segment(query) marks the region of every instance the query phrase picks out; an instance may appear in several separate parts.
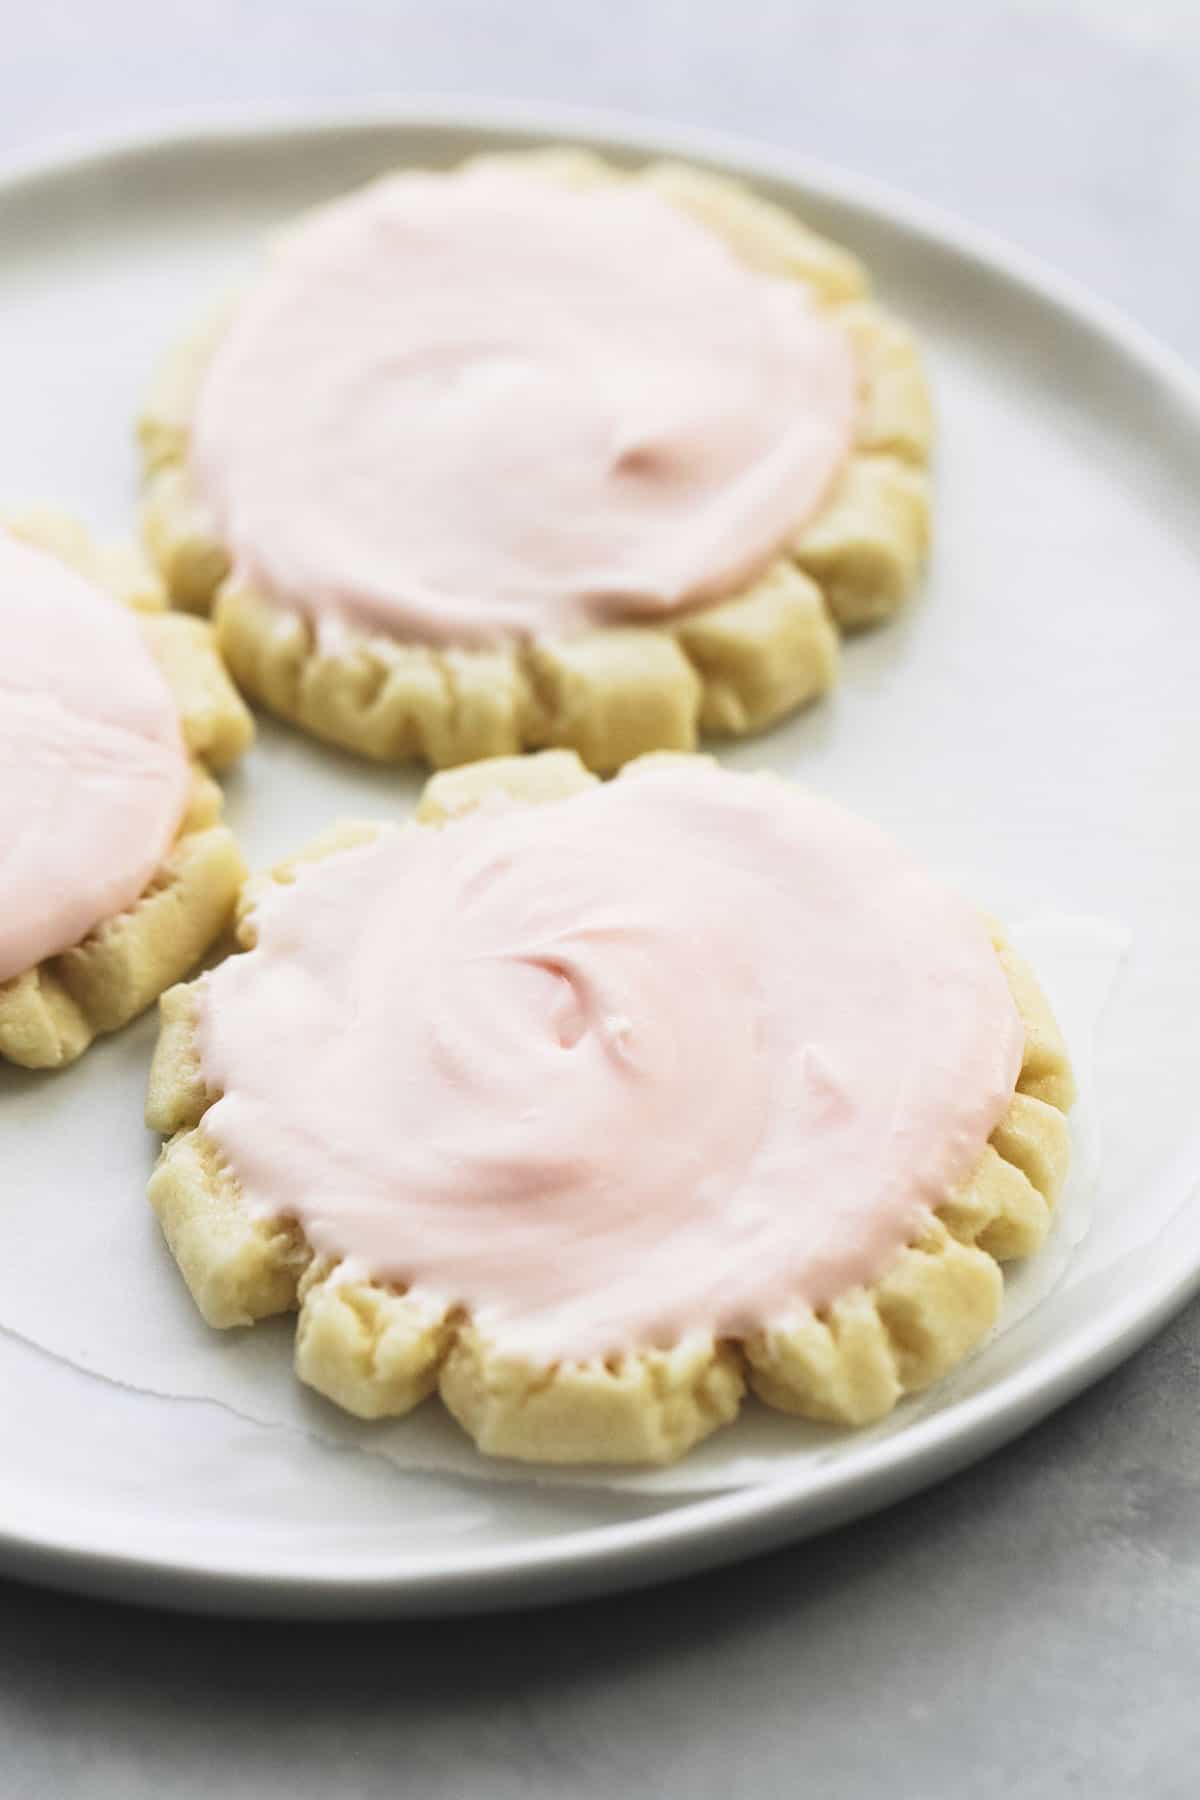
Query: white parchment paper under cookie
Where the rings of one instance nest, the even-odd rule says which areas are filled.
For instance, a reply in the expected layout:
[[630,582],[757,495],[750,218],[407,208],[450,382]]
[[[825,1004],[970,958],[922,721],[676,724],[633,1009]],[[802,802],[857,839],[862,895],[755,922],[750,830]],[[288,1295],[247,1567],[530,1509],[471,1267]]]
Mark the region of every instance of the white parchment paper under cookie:
[[[670,1470],[646,1472],[532,1470],[482,1459],[434,1399],[404,1420],[371,1426],[348,1418],[298,1385],[290,1368],[291,1320],[220,1335],[203,1326],[164,1248],[143,1194],[155,1146],[133,1122],[87,1106],[86,1061],[57,1082],[30,1078],[6,1136],[3,1192],[4,1248],[0,1256],[0,1329],[95,1379],[141,1394],[219,1406],[244,1423],[295,1439],[295,1456],[285,1459],[302,1480],[303,1457],[313,1444],[368,1454],[396,1470],[457,1475],[475,1481],[526,1480],[670,1495],[763,1482],[837,1456],[848,1434],[784,1418],[750,1402],[739,1421]],[[1050,1295],[1087,1282],[1168,1226],[1172,1202],[1128,1211],[1115,1196],[1098,1203],[1103,1102],[1096,1090],[1095,1054],[1103,1013],[1128,943],[1123,929],[1102,921],[1044,915],[1014,922],[1010,909],[1010,934],[1038,972],[1071,1047],[1080,1083],[1072,1174],[1050,1239],[1039,1257],[1010,1271],[998,1336],[1005,1337]],[[928,1394],[912,1398],[870,1435],[888,1435],[991,1379],[984,1353]],[[156,1027],[152,1019],[98,1052],[108,1059],[144,1063]],[[47,1132],[70,1133],[59,1156],[62,1186],[46,1193],[39,1141]]]

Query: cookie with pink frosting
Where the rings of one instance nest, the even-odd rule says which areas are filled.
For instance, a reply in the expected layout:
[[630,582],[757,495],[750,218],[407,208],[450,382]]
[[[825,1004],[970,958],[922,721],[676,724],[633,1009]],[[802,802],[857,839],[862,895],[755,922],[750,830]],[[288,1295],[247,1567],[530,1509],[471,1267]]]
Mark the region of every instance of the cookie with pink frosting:
[[930,406],[912,336],[871,301],[861,265],[781,208],[727,179],[674,163],[622,171],[581,150],[480,157],[451,172],[402,171],[306,217],[277,241],[258,279],[166,360],[139,422],[146,476],[145,537],[179,607],[214,612],[221,648],[244,691],[314,734],[379,761],[422,758],[439,767],[540,746],[569,746],[601,773],[651,749],[693,749],[700,735],[757,732],[827,690],[836,679],[840,631],[888,618],[914,584],[927,547]]
[[252,736],[251,718],[223,668],[208,623],[166,612],[162,582],[138,550],[99,543],[77,522],[51,511],[14,515],[0,527],[0,635],[3,639],[0,726],[0,1057],[34,1069],[60,1068],[76,1059],[97,1035],[123,1026],[194,965],[228,923],[244,869],[231,833],[221,822],[221,794],[209,771],[225,767],[244,751]]
[[773,1408],[859,1426],[940,1377],[977,1345],[998,1317],[1004,1261],[1034,1253],[1046,1234],[1068,1162],[1072,1076],[1061,1037],[1032,975],[991,925],[875,827],[773,776],[732,774],[699,757],[649,756],[603,785],[568,751],[479,764],[433,778],[413,823],[345,825],[246,891],[239,910],[242,953],[164,997],[146,1117],[167,1139],[149,1189],[168,1244],[204,1318],[222,1328],[297,1308],[296,1373],[340,1406],[366,1419],[405,1413],[434,1390],[486,1454],[549,1462],[668,1463],[737,1413],[747,1385]]

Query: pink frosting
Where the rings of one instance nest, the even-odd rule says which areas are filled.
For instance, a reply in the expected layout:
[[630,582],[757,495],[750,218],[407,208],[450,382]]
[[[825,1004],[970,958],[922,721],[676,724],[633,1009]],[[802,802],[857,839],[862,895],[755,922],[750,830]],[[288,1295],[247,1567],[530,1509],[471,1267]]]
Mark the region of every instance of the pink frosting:
[[368,1274],[467,1307],[501,1340],[547,1361],[676,1341],[695,1329],[737,1335],[874,1278],[975,1166],[1015,1087],[1024,1030],[982,920],[875,828],[782,783],[693,765],[646,770],[542,808],[495,807],[444,828],[392,828],[373,844],[309,867],[259,906],[259,945],[206,977],[199,1029],[204,1076],[221,1094],[204,1123],[262,1214],[298,1217],[316,1249],[346,1258],[346,1275]]
[[479,169],[447,175],[405,173],[375,184],[323,212],[288,237],[237,315],[203,383],[193,432],[192,473],[241,574],[274,598],[312,616],[447,645],[560,635],[612,621],[664,617],[737,588],[760,569],[819,504],[851,444],[857,375],[849,340],[802,286],[748,270],[717,238],[635,183],[571,193],[524,172]]
[[140,896],[173,838],[184,808],[190,777],[175,703],[131,613],[54,557],[0,532],[0,981],[9,979],[75,944]]

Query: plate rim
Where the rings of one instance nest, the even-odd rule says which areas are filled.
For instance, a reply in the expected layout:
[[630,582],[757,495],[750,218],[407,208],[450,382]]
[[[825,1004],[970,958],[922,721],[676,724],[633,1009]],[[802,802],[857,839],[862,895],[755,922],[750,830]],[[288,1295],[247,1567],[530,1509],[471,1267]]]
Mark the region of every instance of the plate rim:
[[[284,1617],[450,1614],[560,1601],[641,1586],[737,1559],[857,1518],[954,1472],[1029,1428],[1135,1351],[1200,1291],[1200,1215],[1190,1257],[1161,1255],[1152,1273],[1101,1316],[1083,1320],[1048,1354],[859,1453],[854,1459],[795,1479],[681,1499],[644,1518],[575,1530],[521,1545],[435,1556],[375,1558],[375,1569],[240,1560],[227,1549],[143,1553],[101,1546],[100,1538],[11,1522],[0,1486],[0,1571],[48,1585],[181,1609]],[[675,155],[770,182],[876,219],[1004,284],[1014,285],[1173,393],[1200,440],[1200,379],[1183,356],[1109,301],[1003,237],[871,177],[726,131],[555,104],[434,94],[391,105],[376,102],[209,107],[145,116],[133,126],[69,134],[0,160],[0,203],[29,189],[131,164],[225,148],[392,132],[448,132],[529,141],[566,138],[622,148],[639,155]],[[1179,1160],[1179,1184],[1195,1166],[1200,1138]]]

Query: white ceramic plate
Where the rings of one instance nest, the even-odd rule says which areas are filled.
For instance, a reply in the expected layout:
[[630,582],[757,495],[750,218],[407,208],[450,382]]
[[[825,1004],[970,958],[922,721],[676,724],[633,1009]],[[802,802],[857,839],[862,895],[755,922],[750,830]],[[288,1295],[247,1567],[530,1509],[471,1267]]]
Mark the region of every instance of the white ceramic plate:
[[[74,1326],[53,1272],[86,1266],[123,1301],[135,1345],[140,1301],[131,1248],[147,1253],[142,1184],[153,1150],[138,1121],[152,1022],[146,1021],[52,1082],[0,1071],[0,1253],[37,1298],[0,1322],[0,1564],[41,1580],[161,1603],[279,1613],[428,1612],[514,1604],[634,1585],[745,1554],[874,1509],[982,1455],[1044,1414],[1134,1349],[1200,1286],[1200,1217],[1188,1206],[1193,1096],[1200,1088],[1200,864],[1195,793],[1200,754],[1200,389],[1184,367],[1135,328],[1013,252],[868,184],[700,133],[647,133],[613,120],[430,106],[417,113],[316,121],[218,121],[190,131],[70,151],[0,180],[0,496],[56,498],[110,528],[130,519],[135,491],[129,424],[150,365],[164,342],[251,260],[263,228],[392,164],[451,161],[484,145],[537,136],[587,138],[618,154],[675,153],[744,171],[868,259],[883,297],[917,325],[929,350],[940,414],[938,554],[923,598],[898,625],[850,644],[838,698],[728,758],[779,767],[878,817],[936,863],[970,871],[981,892],[1125,921],[1134,945],[1104,1031],[1098,1080],[1105,1118],[1104,1206],[1133,1223],[1178,1206],[1174,1227],[1143,1242],[1112,1277],[1054,1295],[980,1357],[967,1392],[885,1439],[854,1439],[804,1477],[699,1499],[399,1474],[380,1461],[267,1431],[221,1406],[154,1397],[155,1357],[131,1388],[105,1378],[117,1349]],[[418,779],[366,770],[272,730],[231,789],[229,811],[254,859],[285,851],[334,812],[409,805]],[[89,1195],[88,1242],[52,1231],[58,1195]]]

